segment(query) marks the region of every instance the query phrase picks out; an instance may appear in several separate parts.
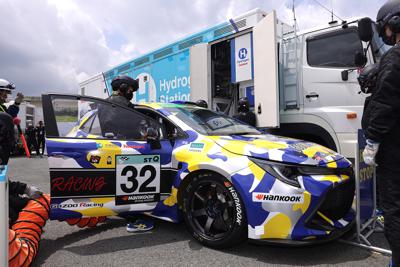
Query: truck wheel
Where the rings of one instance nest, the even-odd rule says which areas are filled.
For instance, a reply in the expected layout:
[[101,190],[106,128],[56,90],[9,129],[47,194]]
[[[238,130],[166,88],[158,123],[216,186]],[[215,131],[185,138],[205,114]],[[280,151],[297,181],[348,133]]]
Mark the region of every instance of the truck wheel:
[[243,241],[247,238],[247,224],[243,202],[231,183],[214,174],[200,174],[194,178],[185,189],[183,198],[184,216],[186,224],[188,230],[194,238],[204,245],[215,248],[224,248],[233,246]]

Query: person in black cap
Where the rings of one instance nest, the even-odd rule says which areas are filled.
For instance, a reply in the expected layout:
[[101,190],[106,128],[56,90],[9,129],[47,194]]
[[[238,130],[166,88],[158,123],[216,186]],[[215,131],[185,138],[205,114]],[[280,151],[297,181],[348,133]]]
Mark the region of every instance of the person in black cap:
[[380,206],[383,212],[385,223],[385,235],[392,251],[392,262],[393,266],[400,266],[400,25],[400,0],[392,0],[385,3],[380,9],[378,13],[376,22],[377,30],[384,43],[393,47],[384,54],[380,61],[377,76],[375,92],[373,93],[363,116],[365,134],[367,139],[367,145],[363,153],[363,157],[366,164],[373,165],[377,164],[377,180],[379,184]]
[[[113,93],[107,100],[125,107],[134,108],[134,104],[130,103],[133,97],[133,93],[137,91],[139,87],[138,81],[126,75],[122,75],[114,78],[111,83]],[[114,125],[114,121],[124,119],[118,114],[112,114],[112,111],[108,110],[102,111],[101,105],[99,111],[99,115],[104,117],[99,121],[103,121],[103,125],[101,126],[103,133],[113,132],[117,129],[122,130],[122,135],[128,137],[130,133],[126,133],[121,129]],[[129,232],[141,232],[148,231],[154,228],[154,225],[152,221],[145,220],[141,219],[136,219],[132,217],[124,217],[128,221],[126,230]],[[142,122],[138,122],[139,126]],[[129,136],[136,139],[135,137]]]
[[255,127],[256,125],[256,118],[255,114],[251,111],[250,112],[249,105],[250,107],[247,97],[243,97],[239,99],[238,104],[238,114],[234,115],[234,118],[240,121],[248,124]]

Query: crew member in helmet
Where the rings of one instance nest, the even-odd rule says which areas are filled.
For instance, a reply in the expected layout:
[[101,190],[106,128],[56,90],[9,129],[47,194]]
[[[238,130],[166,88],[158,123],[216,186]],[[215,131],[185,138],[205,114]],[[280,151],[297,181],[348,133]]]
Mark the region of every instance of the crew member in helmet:
[[11,91],[15,89],[15,85],[4,79],[0,79],[0,112],[6,112],[12,116],[13,118],[16,117],[19,111],[19,106],[21,102],[22,102],[24,97],[22,93],[17,93],[17,95],[15,99],[14,104],[9,106],[8,109],[4,104],[7,102],[8,96],[13,92]]
[[379,184],[380,206],[383,211],[385,223],[385,235],[389,242],[392,253],[392,262],[393,266],[400,266],[400,151],[400,59],[400,0],[390,0],[383,5],[378,12],[376,21],[379,34],[385,44],[393,47],[383,55],[380,61],[377,77],[376,86],[376,90],[373,94],[365,112],[365,133],[367,140],[367,145],[363,153],[364,161],[368,164],[373,165],[377,162],[377,180]]
[[[126,75],[122,75],[114,78],[111,83],[113,93],[107,100],[125,107],[134,108],[134,106],[131,102],[133,97],[133,93],[137,91],[139,87],[138,81]],[[118,114],[114,114],[109,110],[103,110],[101,106],[99,106],[99,117],[102,117],[101,122],[103,122],[101,126],[103,133],[114,132],[117,128],[119,132],[121,129],[114,124],[115,120],[119,120],[119,125],[121,125],[120,119],[124,119]],[[152,221],[145,220],[141,219],[136,219],[132,217],[126,217],[128,222],[126,228],[128,232],[141,232],[148,231],[154,228],[154,225]],[[123,128],[122,130],[122,135],[126,136],[130,133],[124,133]],[[139,129],[142,122],[137,122]],[[140,138],[129,136],[135,139]],[[119,134],[118,132],[116,136]],[[140,133],[143,135],[144,133]]]
[[238,114],[234,115],[234,118],[240,121],[255,127],[256,125],[256,118],[255,114],[251,111],[250,112],[249,105],[250,107],[247,97],[243,97],[239,99],[238,104]]
[[[117,110],[110,110],[109,108],[105,109],[102,105],[99,105],[98,113],[99,113],[100,122],[103,135],[111,133],[117,138],[139,139],[142,136],[139,136],[138,132],[132,132],[128,127],[125,129],[121,129],[120,125],[125,125],[120,121],[126,119],[119,114],[117,114]],[[106,99],[109,101],[118,104],[122,106],[130,108],[134,108],[134,105],[130,102],[133,97],[133,92],[137,91],[138,87],[138,81],[126,75],[122,75],[114,78],[111,83],[112,88],[113,92],[111,96]]]
[[197,106],[205,108],[208,108],[208,105],[206,101],[204,100],[197,100],[195,103]]
[[[38,187],[34,186],[29,186],[25,183],[13,181],[9,181],[9,222],[11,226],[17,219],[19,212],[25,207],[29,200],[29,198],[34,199],[40,196],[42,193]],[[10,115],[5,112],[0,112],[0,165],[7,165],[9,160],[10,152],[14,142],[14,126],[11,115]],[[28,198],[22,196],[27,194]]]

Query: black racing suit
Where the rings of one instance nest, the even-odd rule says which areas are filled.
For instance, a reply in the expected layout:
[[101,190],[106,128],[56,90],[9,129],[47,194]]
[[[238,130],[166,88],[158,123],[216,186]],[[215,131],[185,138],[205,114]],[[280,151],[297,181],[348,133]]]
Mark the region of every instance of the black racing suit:
[[36,137],[36,131],[34,127],[32,126],[28,126],[25,132],[25,133],[27,137],[27,144],[29,151],[30,154],[31,152],[32,146],[33,146],[36,152],[37,157],[38,156],[40,155],[39,150],[39,149]]
[[[103,136],[110,133],[114,134],[114,138],[120,139],[135,140],[140,140],[144,137],[140,133],[140,122],[136,121],[132,121],[132,116],[131,112],[126,110],[122,108],[118,108],[114,106],[100,104],[98,108],[98,112],[99,120],[102,131]],[[134,109],[134,105],[124,96],[114,95],[106,99],[110,102],[118,104],[124,107],[130,108]]]
[[41,155],[45,154],[44,153],[45,147],[45,127],[43,126],[37,126],[35,129],[37,136],[37,141],[39,152],[41,148],[42,150]]
[[239,112],[238,114],[234,115],[234,118],[240,121],[250,125],[254,127],[256,126],[256,118],[255,114],[251,111],[248,111],[244,112]]
[[[11,147],[14,142],[14,127],[11,116],[4,112],[0,112],[0,165],[7,165],[8,163]],[[20,195],[24,194],[27,185],[23,183],[19,182],[15,182],[9,181],[9,221],[11,225],[17,220],[19,212],[27,205],[28,199],[21,197]]]
[[379,73],[377,79],[376,92],[372,95],[364,114],[367,118],[363,118],[366,137],[380,144],[379,150],[376,157],[377,167],[377,181],[379,185],[380,204],[385,218],[385,235],[390,245],[393,255],[393,266],[400,266],[400,46],[397,45],[392,48],[382,57],[379,68]]

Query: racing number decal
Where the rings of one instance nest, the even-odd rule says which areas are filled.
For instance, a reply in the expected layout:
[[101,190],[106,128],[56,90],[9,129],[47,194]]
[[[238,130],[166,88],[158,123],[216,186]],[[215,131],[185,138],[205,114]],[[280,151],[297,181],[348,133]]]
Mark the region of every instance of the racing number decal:
[[160,198],[160,155],[121,155],[116,157],[116,205],[135,204],[139,203],[158,202]]

